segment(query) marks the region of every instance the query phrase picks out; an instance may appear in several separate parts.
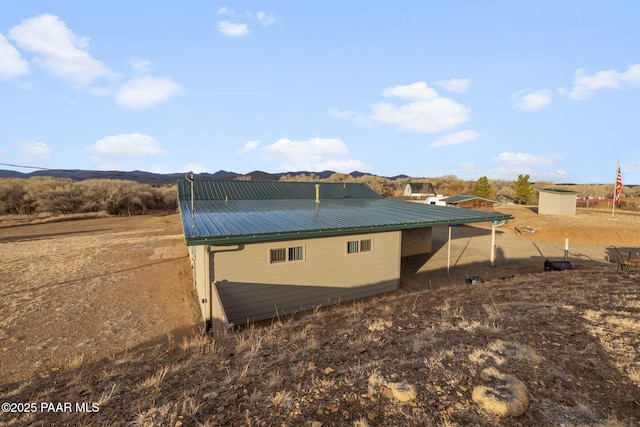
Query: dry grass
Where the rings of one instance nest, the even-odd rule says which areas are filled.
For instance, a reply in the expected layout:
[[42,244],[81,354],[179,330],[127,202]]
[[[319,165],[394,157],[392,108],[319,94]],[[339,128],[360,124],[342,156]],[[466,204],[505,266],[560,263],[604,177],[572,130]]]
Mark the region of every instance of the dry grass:
[[[291,320],[246,328],[227,336],[194,335],[183,339],[180,345],[140,357],[125,353],[99,363],[74,362],[77,366],[28,382],[2,386],[1,398],[19,401],[77,399],[99,402],[100,413],[67,415],[71,424],[105,424],[117,419],[141,426],[182,425],[309,425],[315,421],[328,425],[428,425],[451,426],[475,425],[506,426],[510,425],[631,426],[639,420],[633,400],[637,394],[640,366],[630,350],[640,347],[636,326],[640,314],[632,309],[635,299],[628,298],[640,287],[637,275],[602,270],[575,272],[550,276],[534,275],[507,282],[488,282],[479,287],[424,292],[416,302],[415,294],[370,300],[370,310],[362,310],[361,304],[337,306]],[[4,413],[0,422],[17,426],[33,418]],[[500,329],[464,328],[459,325],[500,321]],[[41,414],[45,420],[55,423],[59,414]],[[584,302],[573,302],[573,294],[581,292]],[[376,334],[376,340],[357,339],[366,334]],[[507,290],[517,288],[517,300]],[[370,382],[373,374],[384,380]],[[615,274],[615,283],[607,282]]]

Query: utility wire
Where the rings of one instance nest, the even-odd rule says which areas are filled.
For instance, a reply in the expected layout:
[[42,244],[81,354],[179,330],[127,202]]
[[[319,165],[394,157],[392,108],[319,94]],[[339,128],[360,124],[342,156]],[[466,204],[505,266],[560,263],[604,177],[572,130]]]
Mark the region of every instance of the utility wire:
[[37,170],[50,171],[55,172],[53,171],[68,172],[77,172],[81,170],[79,169],[75,169],[55,168],[51,168],[39,166],[22,165],[6,163],[1,163],[0,161],[0,166],[6,166],[18,168],[31,169]]
[[49,170],[65,170],[63,169],[53,169],[44,167],[34,166],[19,165],[13,164],[4,163],[0,163],[0,166],[5,166],[21,168],[30,169]]

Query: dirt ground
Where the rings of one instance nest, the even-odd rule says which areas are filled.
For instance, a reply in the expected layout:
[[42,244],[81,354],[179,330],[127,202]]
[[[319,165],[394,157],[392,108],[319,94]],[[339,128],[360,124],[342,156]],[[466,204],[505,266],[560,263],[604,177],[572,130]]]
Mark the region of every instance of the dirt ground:
[[[628,426],[640,424],[640,270],[617,271],[615,245],[622,251],[640,251],[640,219],[633,213],[587,211],[564,217],[541,216],[526,207],[510,206],[499,209],[516,217],[497,228],[495,266],[490,266],[491,227],[452,226],[450,247],[447,226],[434,229],[432,254],[403,259],[401,288],[395,294],[319,310],[305,315],[223,336],[201,337],[198,308],[178,215],[91,219],[0,228],[0,400],[23,402],[99,402],[100,413],[0,413],[0,424],[15,425],[236,425],[375,426],[379,425]],[[512,385],[523,383],[529,402],[522,416],[501,416],[477,404],[473,392],[483,385],[514,395]],[[371,380],[373,373],[417,387],[416,397],[408,401],[394,399],[389,387]],[[567,236],[572,271],[542,272],[544,259],[562,260]],[[487,379],[487,368],[498,369],[503,382]]]
[[107,217],[0,228],[0,304],[2,315],[0,322],[0,382],[24,380],[34,375],[71,365],[95,361],[134,348],[166,344],[167,338],[180,339],[184,335],[190,335],[199,325],[199,316],[192,284],[191,272],[178,215],[163,216]]

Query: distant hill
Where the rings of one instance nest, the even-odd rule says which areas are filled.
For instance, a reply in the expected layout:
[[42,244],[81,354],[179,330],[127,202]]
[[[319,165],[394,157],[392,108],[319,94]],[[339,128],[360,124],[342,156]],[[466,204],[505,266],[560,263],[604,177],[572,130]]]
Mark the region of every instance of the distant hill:
[[[26,178],[42,176],[61,178],[66,178],[78,181],[92,179],[117,179],[134,181],[145,184],[158,185],[166,185],[174,183],[178,180],[185,177],[185,173],[177,173],[161,174],[142,171],[109,171],[87,170],[70,170],[64,169],[58,170],[53,169],[49,170],[38,170],[30,173],[26,173],[10,170],[0,170],[0,178]],[[266,181],[272,180],[276,181],[285,175],[297,176],[302,174],[309,175],[313,174],[322,179],[328,178],[336,172],[332,171],[312,172],[307,171],[303,171],[279,173],[271,173],[260,171],[255,171],[245,174],[238,173],[221,170],[212,174],[208,173],[204,173],[194,174],[196,179],[246,179]],[[350,173],[351,176],[358,177],[371,174],[355,171]],[[400,175],[390,179],[395,179],[406,177],[406,175]]]
[[[28,173],[24,173],[8,170],[0,170],[0,178],[17,178],[44,177],[67,178],[79,181],[91,179],[115,179],[128,180],[146,184],[159,185],[171,184],[184,177],[184,173],[160,174],[142,171],[107,171],[85,170],[40,170]],[[205,173],[195,175],[201,179],[232,179],[241,175],[236,173],[223,171],[219,171],[214,174]]]
[[[161,186],[170,185],[185,177],[185,172],[161,174],[143,171],[116,171],[55,169],[39,170],[28,173],[24,173],[12,170],[0,170],[0,178],[14,178],[47,177],[66,178],[78,181],[93,179],[116,179],[133,181],[144,184]],[[312,171],[298,171],[275,173],[271,173],[257,170],[246,174],[242,174],[230,171],[220,170],[214,173],[204,173],[194,174],[195,178],[203,180],[212,179],[242,179],[264,181],[276,181],[286,175],[294,176],[305,175],[313,175],[320,179],[326,179],[337,172],[328,170],[318,172]],[[387,177],[358,171],[354,171],[347,174],[355,178],[359,178],[363,176],[370,176],[384,178],[394,181],[402,179],[413,178],[403,174]],[[602,185],[600,184],[584,184],[562,183],[555,186],[565,186]],[[637,184],[624,183],[625,188],[636,188]],[[417,180],[424,179],[417,177],[412,177]],[[537,184],[532,181],[532,185]]]

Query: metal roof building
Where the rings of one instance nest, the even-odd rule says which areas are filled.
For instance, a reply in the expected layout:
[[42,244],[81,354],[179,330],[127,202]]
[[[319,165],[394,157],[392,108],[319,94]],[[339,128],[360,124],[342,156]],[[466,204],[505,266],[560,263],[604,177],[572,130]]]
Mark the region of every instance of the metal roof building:
[[[383,198],[363,184],[319,183],[319,196],[316,202],[316,184],[304,182],[222,181],[194,181],[194,216],[190,215],[191,209],[191,193],[189,181],[180,181],[178,185],[180,210],[182,214],[183,228],[187,245],[237,243],[350,234],[429,227],[441,225],[487,222],[505,219],[508,215],[477,211],[466,211],[452,210],[441,206],[418,204]],[[448,201],[460,197],[476,197],[472,196],[455,196],[444,199]]]
[[401,256],[431,252],[431,226],[501,221],[511,219],[509,215],[408,202],[383,198],[363,184],[349,183],[272,182],[260,181],[178,181],[178,199],[185,239],[190,253],[204,321],[209,328],[224,329],[230,323],[243,323],[272,318],[277,313],[285,313],[326,304],[331,301],[343,301],[398,289]]
[[498,201],[473,195],[457,195],[440,199],[443,202],[445,202],[447,206],[454,206],[458,207],[475,209],[482,208],[492,208],[496,205],[502,204]]

